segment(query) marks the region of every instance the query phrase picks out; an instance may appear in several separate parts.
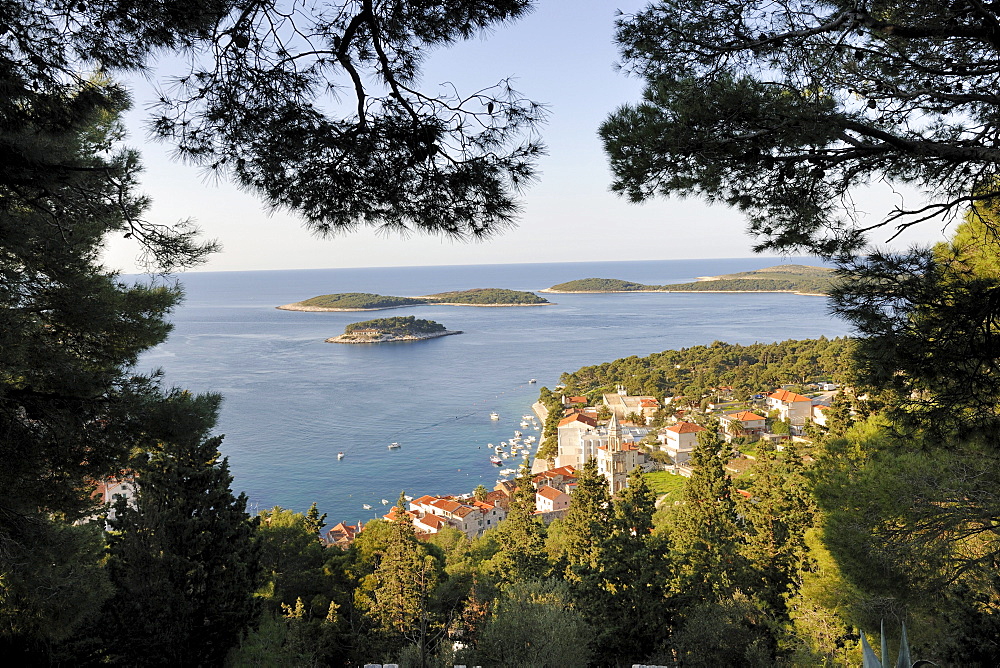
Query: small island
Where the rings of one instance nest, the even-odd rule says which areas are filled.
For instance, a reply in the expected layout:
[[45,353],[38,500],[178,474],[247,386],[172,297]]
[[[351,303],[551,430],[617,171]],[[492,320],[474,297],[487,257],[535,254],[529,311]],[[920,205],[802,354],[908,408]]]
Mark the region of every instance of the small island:
[[824,296],[829,293],[834,277],[834,272],[831,268],[790,264],[713,277],[700,277],[696,282],[662,285],[648,285],[617,279],[591,278],[581,279],[559,284],[540,291],[546,293],[606,293],[629,292],[788,292],[803,295]]
[[365,343],[380,343],[423,340],[458,334],[463,332],[447,330],[442,324],[433,321],[417,319],[412,316],[369,320],[350,324],[345,327],[344,334],[326,339],[326,342],[358,344]]
[[281,310],[304,311],[366,311],[424,305],[450,305],[496,307],[529,306],[546,305],[552,302],[531,292],[494,288],[479,288],[469,290],[448,292],[416,297],[406,297],[386,296],[368,293],[340,293],[319,296],[297,302],[276,307]]

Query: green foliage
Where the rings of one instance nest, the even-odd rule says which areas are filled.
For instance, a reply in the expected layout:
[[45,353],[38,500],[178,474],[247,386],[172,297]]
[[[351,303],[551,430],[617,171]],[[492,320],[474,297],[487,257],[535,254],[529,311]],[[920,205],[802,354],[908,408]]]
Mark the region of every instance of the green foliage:
[[[864,247],[870,230],[885,227],[885,235],[941,215],[945,220],[973,198],[996,200],[994,142],[976,130],[995,123],[997,79],[979,70],[979,64],[997,59],[997,45],[987,36],[998,15],[992,6],[943,3],[810,3],[789,12],[784,4],[723,0],[689,3],[678,0],[659,0],[619,22],[617,37],[625,69],[647,80],[642,101],[616,110],[599,130],[615,177],[612,189],[636,203],[657,196],[693,196],[735,207],[748,218],[750,232],[761,239],[758,250],[805,251],[827,257],[851,255]],[[873,182],[914,185],[917,201],[907,196],[870,220],[852,205],[852,192]]]
[[261,566],[266,581],[260,592],[274,612],[280,611],[282,604],[294,605],[297,599],[315,602],[311,614],[324,616],[332,595],[330,579],[324,571],[326,557],[313,523],[307,516],[277,506],[272,509],[259,512],[258,541],[261,553]]
[[619,279],[591,278],[579,279],[552,286],[548,289],[557,292],[622,292],[641,291],[653,289],[654,287]]
[[483,288],[461,291],[445,292],[423,297],[429,303],[448,303],[478,305],[508,305],[541,304],[549,303],[547,299],[530,292],[493,288]]
[[446,330],[445,326],[433,321],[417,319],[413,316],[405,316],[370,320],[346,325],[344,334],[350,334],[363,329],[376,329],[389,336],[415,336],[442,332]]
[[115,591],[104,610],[109,653],[119,661],[132,664],[163,662],[183,665],[219,663],[259,612],[252,595],[260,581],[259,550],[256,538],[256,522],[246,514],[246,495],[234,497],[230,489],[232,479],[225,459],[219,461],[218,447],[222,439],[205,437],[214,423],[218,396],[192,396],[182,392],[162,407],[161,446],[136,463],[137,489],[134,507],[121,496],[114,506],[115,517],[109,519],[108,570]]
[[418,297],[406,297],[386,296],[368,293],[342,293],[318,296],[298,302],[300,306],[330,309],[357,310],[371,310],[430,304],[506,305],[512,306],[550,303],[545,299],[529,292],[492,288],[484,288],[461,291],[448,292]]
[[338,293],[310,298],[298,303],[301,305],[310,307],[353,310],[390,308],[423,304],[427,302],[420,298],[395,297],[366,293]]
[[780,265],[758,270],[720,276],[713,279],[678,284],[658,285],[645,285],[618,279],[606,279],[594,278],[580,279],[552,286],[550,290],[560,292],[621,292],[668,291],[791,292],[826,294],[832,286],[833,269],[800,265]]
[[495,601],[491,617],[484,623],[479,636],[479,646],[469,663],[516,668],[543,668],[562,665],[571,666],[586,666],[590,658],[588,644],[592,631],[580,613],[576,610],[566,584],[558,580],[530,580],[514,584],[505,591],[503,597]]
[[843,338],[829,339],[823,337],[813,340],[790,340],[778,343],[743,345],[720,342],[678,350],[665,351],[644,357],[629,357],[593,366],[588,366],[561,376],[567,394],[598,394],[613,393],[617,385],[624,385],[630,394],[660,396],[700,396],[708,393],[709,388],[726,385],[747,394],[765,391],[792,380],[805,382],[810,380],[832,378],[840,380],[849,375],[851,340]]
[[532,483],[529,468],[523,467],[517,482],[517,488],[509,503],[507,515],[492,532],[492,539],[497,542],[498,549],[491,559],[483,565],[483,571],[492,576],[502,589],[508,588],[512,583],[541,578],[548,570],[543,547],[545,543],[545,527],[533,517],[536,510],[535,499],[535,489]]

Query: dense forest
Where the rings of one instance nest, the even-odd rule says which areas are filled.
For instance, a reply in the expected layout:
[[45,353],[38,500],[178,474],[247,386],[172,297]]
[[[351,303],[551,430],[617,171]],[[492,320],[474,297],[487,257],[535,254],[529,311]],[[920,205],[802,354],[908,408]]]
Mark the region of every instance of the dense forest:
[[702,280],[686,283],[659,285],[646,285],[619,279],[587,278],[562,283],[548,288],[553,292],[611,292],[676,291],[793,292],[815,294],[827,294],[833,285],[833,269],[800,265],[779,265],[758,270],[724,275],[708,280]]
[[425,303],[422,299],[417,298],[386,296],[368,293],[337,293],[314,297],[298,302],[297,305],[308,307],[336,309],[347,309],[370,310],[419,305]]
[[396,317],[376,319],[349,324],[345,328],[344,333],[349,334],[358,330],[371,329],[376,329],[391,336],[422,335],[445,331],[446,327],[438,322],[421,319],[417,319],[413,316],[406,316],[402,317]]
[[599,399],[600,395],[614,392],[617,385],[623,385],[631,395],[674,396],[694,398],[696,403],[704,396],[717,394],[713,390],[720,386],[732,386],[735,399],[745,401],[755,394],[772,390],[783,384],[801,384],[823,380],[843,383],[849,376],[851,340],[844,338],[828,339],[824,337],[816,340],[792,340],[774,343],[745,345],[714,342],[708,345],[661,352],[642,357],[634,356],[583,368],[561,376],[560,381],[566,394]]
[[422,297],[429,303],[448,303],[478,305],[529,305],[550,303],[546,299],[530,292],[493,288],[481,288],[461,291],[446,292]]
[[491,288],[482,288],[416,297],[402,297],[388,296],[366,293],[342,293],[318,296],[287,306],[293,310],[297,307],[328,309],[359,310],[373,310],[431,304],[457,304],[491,306],[509,306],[547,304],[547,300],[530,292]]

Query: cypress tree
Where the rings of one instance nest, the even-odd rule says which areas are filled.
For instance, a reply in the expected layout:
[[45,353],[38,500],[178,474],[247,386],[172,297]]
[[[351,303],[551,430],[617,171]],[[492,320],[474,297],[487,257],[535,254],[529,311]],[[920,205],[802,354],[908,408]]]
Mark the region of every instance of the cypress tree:
[[547,561],[544,548],[545,538],[545,528],[533,517],[536,510],[535,491],[529,469],[525,465],[517,482],[517,488],[509,503],[507,515],[491,534],[499,546],[498,552],[490,559],[485,568],[487,572],[493,575],[501,586],[507,586],[514,582],[539,578],[543,576],[547,569]]
[[730,593],[740,583],[743,573],[739,551],[739,532],[735,502],[732,496],[732,484],[726,475],[720,453],[723,445],[712,430],[698,432],[698,443],[692,455],[694,473],[685,485],[682,502],[672,517],[669,534],[675,581],[672,588],[687,598],[705,600]]
[[252,596],[259,583],[259,554],[256,538],[257,520],[247,516],[245,495],[233,496],[227,460],[218,458],[221,437],[205,438],[215,419],[219,397],[176,393],[156,417],[164,437],[159,448],[142,457],[136,468],[137,480],[134,506],[120,496],[114,506],[115,516],[109,520],[108,571],[116,592],[105,608],[108,648],[112,661],[134,665],[218,665],[259,611]]

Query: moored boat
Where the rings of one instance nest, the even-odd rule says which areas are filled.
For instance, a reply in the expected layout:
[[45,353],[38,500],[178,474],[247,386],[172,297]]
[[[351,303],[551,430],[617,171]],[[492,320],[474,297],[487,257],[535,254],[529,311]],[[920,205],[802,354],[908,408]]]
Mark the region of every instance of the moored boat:
[[392,442],[386,447],[391,450],[394,449],[398,449],[401,447],[400,443],[396,442]]
[[340,460],[344,458],[345,454],[344,452],[338,452],[337,456],[338,460]]
[[491,412],[490,415],[490,419],[496,421],[498,421],[500,418],[499,414],[495,412]]
[[494,455],[490,457],[490,462],[495,465],[498,466],[502,465],[502,460],[498,457]]

